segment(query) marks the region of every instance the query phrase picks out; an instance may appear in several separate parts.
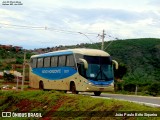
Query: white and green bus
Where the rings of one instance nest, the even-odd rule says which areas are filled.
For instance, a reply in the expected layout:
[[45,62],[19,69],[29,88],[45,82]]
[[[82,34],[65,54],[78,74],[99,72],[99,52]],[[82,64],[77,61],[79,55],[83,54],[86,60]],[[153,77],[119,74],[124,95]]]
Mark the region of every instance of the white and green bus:
[[114,82],[113,67],[113,63],[115,63],[117,69],[118,67],[118,63],[114,60],[112,60],[110,55],[102,50],[92,49],[78,48],[80,49],[73,49],[63,50],[36,55],[31,56],[30,74],[29,78],[30,82],[30,87],[34,88],[45,89],[52,89],[57,90],[70,91],[75,94],[76,94],[80,91],[86,91],[94,92],[95,95],[98,96],[104,91],[114,91]]

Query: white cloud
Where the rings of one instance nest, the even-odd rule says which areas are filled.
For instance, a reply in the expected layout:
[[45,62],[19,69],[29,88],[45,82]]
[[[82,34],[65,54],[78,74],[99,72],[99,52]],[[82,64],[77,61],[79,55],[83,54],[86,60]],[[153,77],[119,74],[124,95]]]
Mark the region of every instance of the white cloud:
[[150,0],[148,3],[148,5],[155,6],[153,7],[158,7],[158,9],[160,5],[160,1],[158,0]]
[[[113,38],[107,38],[107,35],[112,35],[113,37],[124,38],[147,37],[160,37],[160,34],[158,33],[160,26],[160,9],[153,4],[155,0],[134,0],[123,0],[119,1],[115,0],[110,1],[104,0],[49,0],[20,0],[24,4],[21,6],[6,6],[0,5],[0,22],[3,23],[12,25],[13,24],[20,25],[48,27],[53,30],[45,30],[21,29],[16,27],[12,28],[2,28],[5,26],[0,24],[1,28],[0,29],[0,44],[16,44],[20,45],[25,48],[30,48],[49,47],[61,45],[65,45],[78,44],[84,42],[92,42],[90,41],[98,42],[99,38],[96,36],[101,33],[104,28],[106,31],[106,40]],[[91,40],[88,39],[85,35],[76,33],[76,32],[89,33],[98,33],[92,36],[87,34]]]
[[24,19],[23,15],[18,12],[8,10],[4,9],[0,9],[0,17],[1,19],[8,18],[14,18],[19,20],[23,20]]

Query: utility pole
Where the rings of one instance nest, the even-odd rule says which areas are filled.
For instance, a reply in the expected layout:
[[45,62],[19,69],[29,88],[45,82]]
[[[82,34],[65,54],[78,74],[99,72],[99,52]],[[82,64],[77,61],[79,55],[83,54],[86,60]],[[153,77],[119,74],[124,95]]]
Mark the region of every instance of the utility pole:
[[104,41],[105,35],[106,35],[104,30],[103,29],[102,35],[100,35],[102,38],[102,43],[101,50],[104,50]]
[[24,89],[24,85],[25,77],[25,71],[26,59],[26,50],[24,50],[24,54],[23,67],[23,75],[22,82],[21,91],[25,90]]

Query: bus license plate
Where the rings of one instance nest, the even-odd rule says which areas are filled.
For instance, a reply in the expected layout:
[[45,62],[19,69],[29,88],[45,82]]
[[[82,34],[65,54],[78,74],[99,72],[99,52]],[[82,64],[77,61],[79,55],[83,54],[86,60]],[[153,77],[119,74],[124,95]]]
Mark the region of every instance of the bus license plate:
[[100,91],[103,91],[105,89],[103,88],[99,88]]

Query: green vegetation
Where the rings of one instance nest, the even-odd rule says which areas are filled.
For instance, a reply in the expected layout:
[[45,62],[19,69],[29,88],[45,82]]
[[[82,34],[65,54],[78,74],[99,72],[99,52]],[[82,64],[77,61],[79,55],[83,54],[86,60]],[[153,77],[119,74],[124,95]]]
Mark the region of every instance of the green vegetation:
[[[5,70],[15,70],[21,73],[22,73],[23,69],[22,68],[24,56],[24,50],[21,50],[17,52],[16,50],[12,48],[13,49],[8,49],[6,50],[2,48],[0,48],[0,72],[4,71]],[[9,81],[13,81],[14,77],[14,75],[13,77],[10,73],[9,75],[5,75],[4,78],[4,80]],[[30,67],[26,66],[25,71],[26,72],[25,76],[25,80],[28,80],[29,79],[28,74],[29,76],[29,68]],[[29,62],[30,56],[33,55],[31,52],[27,51],[26,54],[26,61]],[[18,67],[13,68],[13,66],[15,66],[18,65]],[[12,76],[12,80],[11,78]]]
[[10,74],[4,73],[4,76],[3,77],[6,82],[12,82],[14,79],[15,78],[14,75]]
[[113,59],[115,59],[121,63],[125,64],[127,68],[128,72],[128,76],[129,76],[133,75],[137,77],[141,77],[140,79],[143,81],[145,81],[147,77],[148,79],[146,80],[159,81],[160,81],[160,63],[159,65],[160,59],[160,39],[151,39],[147,38],[149,39],[135,39],[120,41],[114,41],[110,47],[109,46],[108,51],[113,57]]
[[[95,117],[96,120],[101,119],[106,119],[105,117],[107,116],[107,119],[112,119],[117,120],[126,119],[124,120],[151,119],[159,119],[156,117],[143,117],[113,117],[117,113],[126,111],[125,112],[148,111],[160,111],[160,108],[154,108],[145,106],[130,102],[114,100],[115,99],[107,99],[91,98],[90,96],[86,96],[69,94],[65,94],[61,92],[53,91],[43,91],[37,90],[35,91],[25,91],[21,92],[5,91],[0,91],[0,111],[8,111],[20,113],[23,112],[27,113],[30,112],[38,112],[42,113],[43,117],[45,117],[51,120],[53,118],[48,118],[51,117],[59,117],[65,119],[69,117],[73,119],[91,119],[91,117]],[[12,118],[16,120],[20,118]],[[31,119],[29,118],[22,118],[25,119]]]
[[[116,85],[118,89],[117,90],[127,91],[132,92],[134,92],[137,85],[138,91],[138,92],[142,92],[144,94],[156,95],[160,95],[160,87],[158,88],[160,85],[160,39],[148,38],[143,38],[141,39],[137,39],[119,40],[107,42],[105,42],[105,47],[108,47],[105,51],[109,53],[112,57],[114,59],[120,64],[120,69],[117,71],[115,71],[115,77],[119,79],[123,80],[123,82],[117,82]],[[83,46],[91,48],[95,48],[95,44],[86,44]],[[100,43],[96,43],[98,47],[99,45],[100,47]],[[150,89],[153,88],[152,86],[156,87],[156,89]]]
[[[12,68],[12,64],[22,64],[23,62],[24,55],[24,51],[23,50],[16,52],[18,51],[14,51],[16,50],[12,48],[13,49],[8,49],[6,50],[2,48],[0,48],[0,71],[5,70],[11,70]],[[33,55],[29,52],[27,52],[26,55],[26,59],[29,60],[31,55]],[[20,70],[20,72],[22,71],[20,68],[18,71]]]
[[[160,39],[148,38],[145,38],[141,39],[137,39],[119,40],[109,42],[105,42],[105,46],[107,46],[109,45],[105,51],[109,53],[112,57],[114,59],[118,61],[119,63],[127,68],[127,76],[131,76],[133,75],[139,77],[140,75],[142,82],[143,80],[145,81],[147,77],[148,79],[146,80],[156,81],[160,81],[160,43]],[[85,45],[88,46],[90,48],[95,48],[95,45],[87,45],[89,44]],[[100,46],[100,43],[97,43],[98,46]],[[110,46],[109,44],[112,42],[112,43]]]

